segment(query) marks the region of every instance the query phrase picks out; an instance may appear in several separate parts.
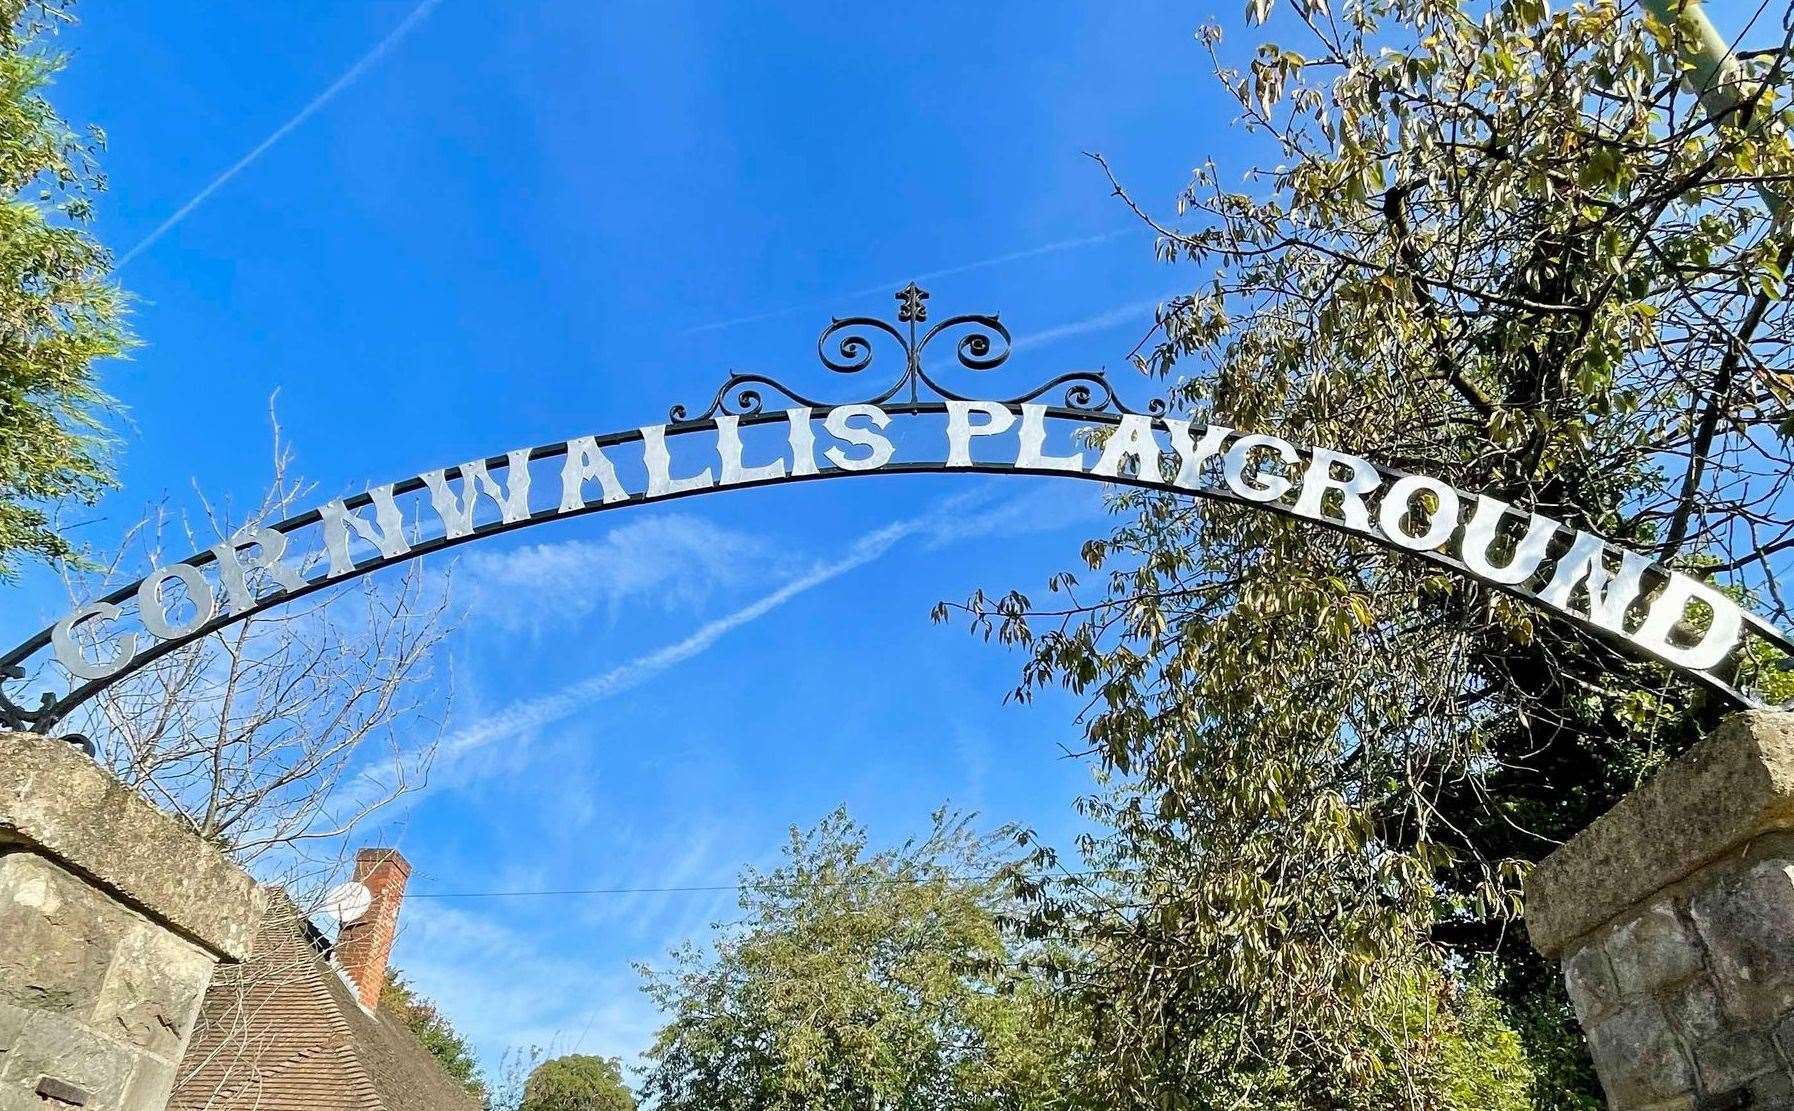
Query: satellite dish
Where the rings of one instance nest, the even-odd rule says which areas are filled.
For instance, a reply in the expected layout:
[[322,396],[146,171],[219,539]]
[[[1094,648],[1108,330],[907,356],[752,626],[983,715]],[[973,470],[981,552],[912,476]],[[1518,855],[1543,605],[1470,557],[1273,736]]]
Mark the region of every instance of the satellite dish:
[[333,888],[325,897],[323,907],[340,925],[350,924],[364,917],[371,906],[372,896],[368,888],[360,882],[350,881]]

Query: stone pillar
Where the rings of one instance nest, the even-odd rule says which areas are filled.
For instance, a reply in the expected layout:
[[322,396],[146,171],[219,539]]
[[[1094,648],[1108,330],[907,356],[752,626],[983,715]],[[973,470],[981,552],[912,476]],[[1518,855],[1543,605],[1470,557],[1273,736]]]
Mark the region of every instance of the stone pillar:
[[28,734],[0,733],[0,1111],[162,1111],[215,964],[245,959],[263,906],[250,876],[172,817],[127,789],[78,750],[63,742]]
[[1794,714],[1760,712],[1737,715],[1541,863],[1527,881],[1527,928],[1540,952],[1559,960],[1609,1103],[1615,1111],[1713,1111],[1733,1108],[1794,1109]]

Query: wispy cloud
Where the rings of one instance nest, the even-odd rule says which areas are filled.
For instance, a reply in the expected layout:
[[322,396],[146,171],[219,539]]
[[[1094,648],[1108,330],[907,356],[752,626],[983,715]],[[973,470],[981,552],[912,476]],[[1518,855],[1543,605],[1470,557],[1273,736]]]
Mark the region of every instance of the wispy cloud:
[[989,484],[947,500],[935,511],[891,524],[859,537],[840,558],[816,565],[755,600],[697,627],[683,638],[545,695],[517,701],[482,714],[478,723],[447,736],[435,750],[434,765],[438,772],[499,740],[527,734],[569,718],[591,704],[621,694],[709,650],[726,635],[769,614],[795,598],[873,562],[907,538],[920,538],[931,548],[974,537],[1041,531],[1100,517],[1101,495],[1052,486],[997,503],[994,490]]
[[721,330],[740,325],[765,321],[819,308],[838,307],[845,301],[880,293],[893,293],[897,286],[909,281],[924,282],[990,267],[1113,241],[1136,231],[1130,227],[1099,234],[1070,238],[996,255],[970,262],[919,274],[915,274],[836,294],[825,300],[816,300],[784,306],[780,308],[699,325],[686,329],[685,335]]
[[[686,894],[669,889],[695,885],[722,885],[734,882],[732,874],[722,873],[712,851],[720,837],[720,831],[700,826],[685,834],[689,839],[677,856],[661,865],[653,874],[653,885],[661,890],[641,891],[626,895],[600,908],[603,918],[627,924],[633,934],[640,935],[660,924],[675,900]],[[681,921],[666,936],[682,938],[696,932],[690,923]]]
[[[480,711],[476,724],[450,733],[434,746],[430,760],[430,783],[410,788],[407,798],[414,804],[435,785],[452,780],[457,766],[499,741],[526,735],[569,718],[594,703],[622,694],[685,662],[705,653],[731,632],[768,615],[795,598],[877,560],[905,538],[921,538],[932,548],[959,538],[986,535],[992,531],[1029,528],[1002,511],[983,513],[992,493],[986,486],[946,500],[933,512],[891,524],[861,536],[840,558],[815,565],[755,600],[697,627],[683,638],[547,694]],[[346,811],[390,790],[393,783],[416,779],[410,766],[383,759],[374,761],[336,791],[332,800],[333,812]]]
[[842,557],[816,566],[756,600],[698,627],[682,639],[544,696],[515,702],[484,716],[479,723],[446,737],[435,754],[438,764],[453,761],[501,739],[541,728],[564,719],[591,703],[620,694],[708,650],[730,632],[755,621],[805,593],[878,559],[904,538],[939,526],[931,517],[895,523],[861,537]]
[[375,65],[439,6],[442,0],[422,0],[398,25],[303,107],[238,160],[210,181],[190,199],[121,256],[115,264],[115,269],[121,269],[162,238],[226,184],[321,109]]
[[499,916],[415,900],[408,903],[395,957],[406,976],[427,987],[432,998],[482,1050],[483,1064],[492,1077],[506,1049],[538,1046],[550,1054],[577,1051],[570,1039],[579,1035],[585,1051],[632,1060],[650,1042],[662,1016],[643,994],[634,972],[567,956],[548,930],[514,928]]
[[[950,521],[940,519],[927,531],[927,548],[936,549],[952,543],[992,536],[1010,537],[1042,533],[1103,520],[1106,514],[1104,487],[1067,481],[1043,481],[1021,491],[1014,488],[1014,478],[994,479],[977,493],[991,492],[984,497],[965,502],[965,508]],[[1094,460],[1093,451],[1085,457]]]
[[[686,514],[668,514],[623,524],[596,540],[575,540],[532,544],[498,552],[475,551],[456,565],[455,582],[473,616],[506,632],[539,632],[577,622],[599,611],[614,615],[619,605],[652,599],[668,610],[689,610],[707,602],[719,591],[764,578],[788,562],[761,537]],[[536,604],[518,604],[521,598],[532,598]]]

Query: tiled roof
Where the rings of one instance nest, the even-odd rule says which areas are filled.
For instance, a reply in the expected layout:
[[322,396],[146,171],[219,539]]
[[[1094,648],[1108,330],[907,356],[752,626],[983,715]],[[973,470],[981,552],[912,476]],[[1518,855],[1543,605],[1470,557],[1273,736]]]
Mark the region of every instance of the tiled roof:
[[476,1111],[480,1103],[445,1074],[417,1039],[383,1008],[369,1015],[331,964],[313,947],[303,920],[285,900],[277,900],[262,925],[252,957],[241,965],[221,967],[206,997],[168,1108],[172,1111]]

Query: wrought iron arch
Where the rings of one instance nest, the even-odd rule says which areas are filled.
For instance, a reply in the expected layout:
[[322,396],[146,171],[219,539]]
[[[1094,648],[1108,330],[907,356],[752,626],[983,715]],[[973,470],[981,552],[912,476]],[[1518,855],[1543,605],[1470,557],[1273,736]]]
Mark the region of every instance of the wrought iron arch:
[[[1737,660],[1758,642],[1785,661],[1794,659],[1794,639],[1713,588],[1590,534],[1424,476],[1381,467],[1354,455],[1215,424],[1195,426],[1156,400],[1140,409],[1127,406],[1103,371],[1070,370],[1020,394],[993,401],[951,388],[923,360],[932,343],[945,335],[960,369],[983,373],[1005,364],[1013,349],[1012,335],[995,314],[958,314],[928,326],[928,293],[913,283],[899,292],[896,323],[864,315],[831,320],[818,339],[819,362],[836,375],[855,376],[873,367],[878,344],[894,345],[903,365],[894,382],[856,401],[822,401],[759,372],[734,372],[696,416],[675,404],[664,423],[521,449],[406,478],[240,534],[89,603],[0,657],[0,727],[48,733],[91,697],[172,652],[259,612],[401,562],[548,521],[722,490],[877,474],[970,473],[1068,477],[1163,491],[1257,508],[1322,525],[1424,560],[1544,608],[1630,653],[1660,662],[1738,706],[1761,706],[1759,697],[1735,681]],[[883,429],[895,418],[946,418],[946,459],[899,459]],[[52,658],[70,676],[66,691],[42,691],[34,708],[11,691]],[[746,464],[743,431],[783,425],[786,435],[777,461]],[[1100,445],[1074,442],[1075,451],[1046,452],[1046,422],[1110,430]],[[670,443],[714,436],[703,472],[675,477]],[[561,461],[560,499],[552,506],[532,503],[532,465]],[[643,481],[631,490],[611,456],[637,445]],[[440,528],[427,534],[405,524],[402,501],[415,510],[434,509]],[[103,638],[90,632],[100,623],[121,621],[134,606],[139,629]],[[185,597],[178,617],[166,608],[163,587],[177,581]],[[818,422],[832,442],[817,462]],[[87,655],[101,640],[113,646],[110,658]],[[314,540],[305,552],[292,551],[294,538]],[[991,446],[1014,449],[992,459]]]

